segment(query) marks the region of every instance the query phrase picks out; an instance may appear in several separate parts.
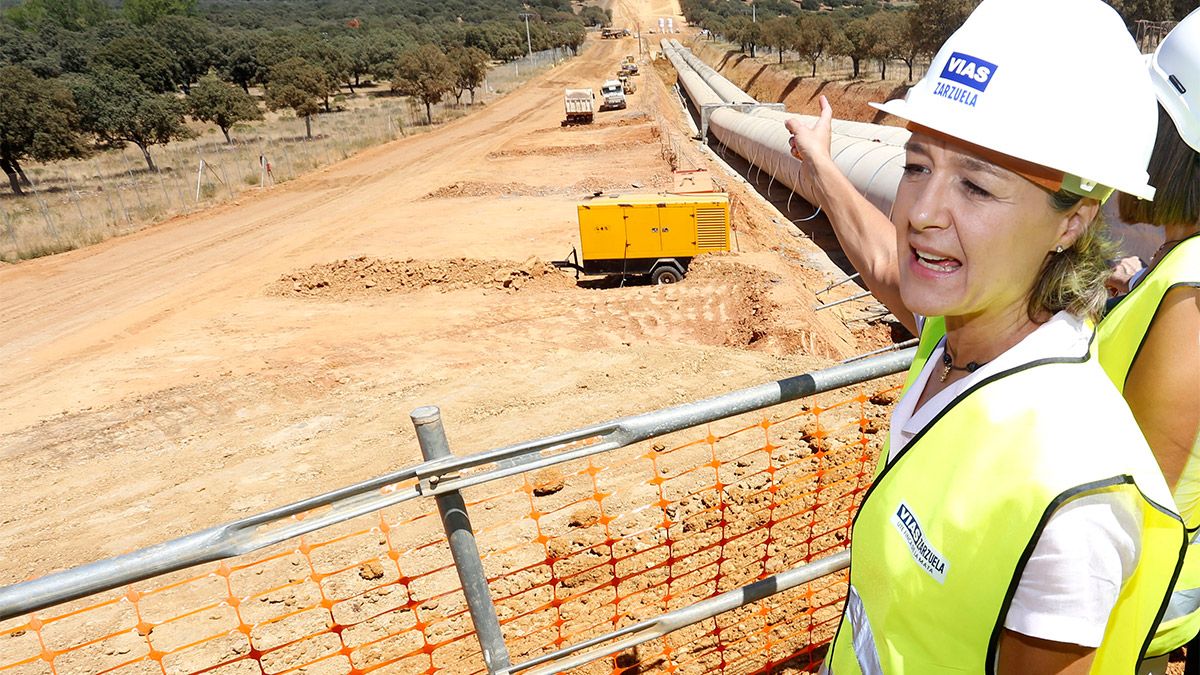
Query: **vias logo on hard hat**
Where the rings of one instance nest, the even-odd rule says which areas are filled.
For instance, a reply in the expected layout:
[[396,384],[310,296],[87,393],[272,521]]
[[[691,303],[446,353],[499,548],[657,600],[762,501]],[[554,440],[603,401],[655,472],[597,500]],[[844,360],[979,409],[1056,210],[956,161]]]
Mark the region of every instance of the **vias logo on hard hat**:
[[969,106],[974,107],[980,93],[984,92],[997,68],[995,64],[982,59],[958,52],[952,52],[940,75],[941,80],[950,80],[937,83],[932,94]]

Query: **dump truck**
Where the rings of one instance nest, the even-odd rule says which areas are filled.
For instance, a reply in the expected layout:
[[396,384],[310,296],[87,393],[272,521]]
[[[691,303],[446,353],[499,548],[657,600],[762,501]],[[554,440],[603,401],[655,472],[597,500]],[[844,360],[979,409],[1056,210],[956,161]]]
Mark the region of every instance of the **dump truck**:
[[595,95],[592,89],[564,89],[565,118],[561,124],[565,126],[575,124],[588,124],[592,122],[594,117],[594,103]]
[[626,100],[622,83],[618,80],[609,80],[604,82],[601,88],[601,110],[622,109],[626,108]]
[[730,250],[731,235],[729,199],[727,193],[683,194],[661,193],[593,196],[577,205],[580,247],[572,250],[565,260],[552,262],[559,268],[575,270],[577,279],[580,275],[619,275],[623,277],[647,274],[654,284],[671,284],[683,279],[693,258],[704,253]]
[[619,38],[628,37],[630,33],[629,29],[619,28],[603,28],[601,35],[603,39]]

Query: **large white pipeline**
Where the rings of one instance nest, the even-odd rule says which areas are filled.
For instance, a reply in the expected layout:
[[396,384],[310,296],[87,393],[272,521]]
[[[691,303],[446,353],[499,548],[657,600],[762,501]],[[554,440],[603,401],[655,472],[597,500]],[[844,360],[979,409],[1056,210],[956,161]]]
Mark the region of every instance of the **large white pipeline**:
[[669,44],[671,49],[680,54],[690,67],[699,74],[709,87],[726,103],[745,103],[749,104],[758,103],[755,99],[720,74],[686,49],[676,39],[662,41]]
[[[908,138],[908,131],[899,128],[834,119],[832,148],[834,162],[868,200],[884,213],[889,213],[904,169],[904,145]],[[801,197],[812,201],[799,184],[800,161],[791,155],[790,133],[784,125],[786,120],[796,117],[809,124],[817,118],[761,108],[749,114],[730,108],[716,108],[708,116],[708,130],[716,139],[762,171],[766,172]],[[754,100],[710,67],[696,68],[693,62],[699,60],[675,40],[662,40],[662,50],[679,74],[679,81],[696,107],[714,103],[741,103]]]
[[[884,212],[889,212],[903,171],[904,153],[902,146],[909,134],[902,128],[835,120],[833,126],[832,152],[835,163],[869,201]],[[711,110],[708,129],[721,143],[807,200],[812,201],[798,183],[800,162],[790,155],[790,135],[783,123],[794,116],[810,124],[817,118],[761,108],[748,114],[729,108]],[[676,41],[664,39],[661,44],[664,52],[676,68],[685,91],[695,106],[718,103],[743,103],[754,100],[710,67],[696,68],[693,62],[699,60]]]
[[[780,120],[728,110],[721,110],[713,113],[709,121],[709,130],[723,144],[809,201],[814,201],[799,184],[798,179],[801,162],[791,155],[789,142],[791,135]],[[904,149],[894,145],[833,133],[831,148],[835,164],[867,198],[874,205],[885,213],[889,212],[903,171]]]
[[[831,125],[832,133],[903,147],[908,140],[911,134],[908,130],[902,127],[890,126],[845,120],[833,119]],[[820,118],[810,115],[803,115],[764,108],[753,111],[752,114],[785,122],[791,118],[797,118],[803,123],[812,126]]]
[[[693,54],[676,39],[663,39],[661,43],[665,54],[669,54],[668,50],[672,50],[683,56],[684,60],[717,94],[725,103],[758,103],[755,99]],[[831,126],[833,133],[902,146],[906,143],[910,135],[908,131],[902,128],[855,121],[833,119]],[[750,113],[786,121],[794,116],[810,126],[819,118],[808,115],[801,115],[764,108]]]
[[707,85],[698,73],[687,65],[682,55],[677,50],[663,50],[676,69],[679,77],[680,85],[697,108],[706,105],[724,103],[711,87]]

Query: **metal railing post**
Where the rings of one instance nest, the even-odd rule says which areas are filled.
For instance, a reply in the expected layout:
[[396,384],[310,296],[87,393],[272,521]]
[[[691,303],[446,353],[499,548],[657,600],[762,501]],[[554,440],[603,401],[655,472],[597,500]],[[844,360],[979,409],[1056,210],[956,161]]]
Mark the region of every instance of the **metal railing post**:
[[[434,495],[477,637],[489,673],[507,672],[511,661],[500,627],[465,504],[460,492],[456,490]],[[430,461],[452,457],[440,416],[440,410],[434,406],[423,406],[410,412],[424,460]]]

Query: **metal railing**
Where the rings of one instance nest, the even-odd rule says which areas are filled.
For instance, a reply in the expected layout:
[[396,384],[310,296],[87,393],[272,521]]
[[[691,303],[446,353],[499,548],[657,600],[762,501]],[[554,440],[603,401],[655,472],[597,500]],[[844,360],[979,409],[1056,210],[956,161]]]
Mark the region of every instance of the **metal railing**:
[[584,641],[516,665],[511,664],[475,544],[461,490],[614,450],[670,433],[901,372],[910,364],[914,350],[907,349],[653,412],[626,417],[543,438],[462,457],[451,456],[436,407],[420,408],[411,413],[423,454],[423,463],[138,551],[0,588],[0,621],[207,562],[228,559],[420,497],[434,496],[489,673],[549,673],[607,656],[844,567],[849,555],[837,554],[680,609]]

